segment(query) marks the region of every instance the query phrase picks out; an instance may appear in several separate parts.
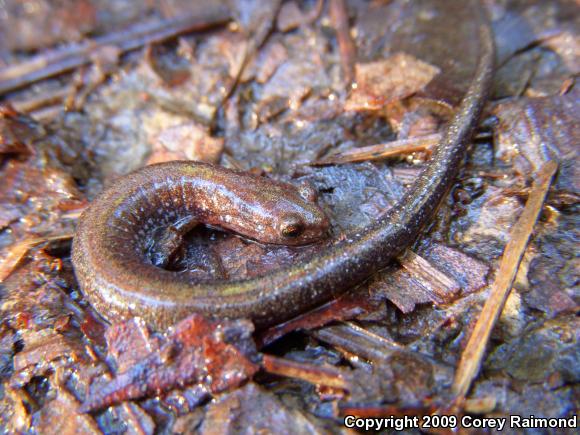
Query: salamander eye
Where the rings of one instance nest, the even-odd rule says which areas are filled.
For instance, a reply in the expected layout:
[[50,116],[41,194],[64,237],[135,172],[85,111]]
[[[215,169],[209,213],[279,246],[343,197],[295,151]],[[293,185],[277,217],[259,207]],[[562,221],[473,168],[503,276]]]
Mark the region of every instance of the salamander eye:
[[293,238],[299,237],[303,233],[304,229],[304,225],[301,219],[297,217],[293,216],[288,216],[282,224],[281,229],[282,235],[286,237]]

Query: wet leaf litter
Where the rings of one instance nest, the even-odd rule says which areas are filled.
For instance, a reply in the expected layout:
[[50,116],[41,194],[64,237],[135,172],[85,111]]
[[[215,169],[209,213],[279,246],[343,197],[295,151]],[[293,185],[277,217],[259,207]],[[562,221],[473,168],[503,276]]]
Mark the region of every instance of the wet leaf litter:
[[[577,73],[566,49],[574,38],[548,39],[549,32],[574,35],[567,2],[528,4],[519,9],[495,4],[493,17],[499,51],[497,88],[479,131],[463,170],[445,204],[409,253],[341,298],[270,330],[253,332],[250,324],[210,324],[195,318],[171,331],[155,331],[143,323],[106,325],[83,298],[73,276],[68,251],[77,212],[119,176],[147,163],[185,157],[215,162],[293,183],[307,182],[315,188],[332,222],[332,239],[339,239],[376,221],[400,197],[429,156],[429,138],[440,133],[463,94],[475,61],[476,41],[469,32],[469,11],[434,1],[423,4],[330,1],[274,2],[265,9],[259,2],[232,2],[230,9],[210,2],[202,12],[180,2],[164,2],[162,7],[146,10],[142,5],[82,2],[78,22],[58,13],[41,15],[51,2],[38,2],[38,16],[12,5],[7,9],[12,38],[0,38],[0,84],[3,92],[0,143],[3,186],[0,198],[2,281],[0,292],[3,397],[0,418],[7,430],[24,431],[59,427],[63,430],[116,432],[122,430],[185,432],[240,431],[240,427],[268,430],[340,431],[343,414],[382,416],[432,412],[451,406],[449,394],[463,352],[490,290],[512,227],[524,209],[534,175],[547,159],[560,164],[502,313],[492,333],[480,373],[459,410],[480,415],[523,413],[566,416],[577,406],[577,275],[575,210],[577,206],[573,113],[578,100],[576,88],[562,85]],[[202,225],[194,229],[168,267],[207,281],[259,276],[321,251],[323,244],[297,249],[256,244]],[[41,22],[63,30],[47,39],[42,31],[22,33],[28,24]],[[118,63],[110,62],[99,41],[121,52]],[[230,366],[222,364],[222,351],[234,356]],[[528,31],[509,36],[514,22]],[[189,339],[205,342],[190,348],[183,344]],[[172,368],[184,361],[192,372]],[[547,119],[556,120],[559,129],[550,129]],[[105,62],[104,76],[93,71]],[[274,417],[265,419],[258,406]],[[463,23],[451,29],[447,21]]]

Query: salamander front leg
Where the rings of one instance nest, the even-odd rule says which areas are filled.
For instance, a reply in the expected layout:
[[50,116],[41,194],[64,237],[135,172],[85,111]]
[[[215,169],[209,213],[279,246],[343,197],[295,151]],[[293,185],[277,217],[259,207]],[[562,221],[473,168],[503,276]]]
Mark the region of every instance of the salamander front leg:
[[166,227],[159,227],[154,230],[145,247],[145,255],[155,267],[166,268],[174,260],[183,242],[183,237],[196,226],[198,222],[192,215],[181,219]]

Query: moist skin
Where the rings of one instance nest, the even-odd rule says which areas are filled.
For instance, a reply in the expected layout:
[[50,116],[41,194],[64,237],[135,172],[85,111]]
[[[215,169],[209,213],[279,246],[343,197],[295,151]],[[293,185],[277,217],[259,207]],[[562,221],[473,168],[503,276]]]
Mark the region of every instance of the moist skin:
[[[337,296],[387,265],[390,260],[409,246],[432,217],[453,183],[466,152],[467,145],[485,102],[493,71],[494,46],[490,26],[483,22],[479,28],[480,52],[478,66],[465,97],[428,164],[410,189],[383,217],[364,230],[329,248],[312,258],[261,277],[228,282],[192,283],[185,275],[153,266],[143,253],[143,244],[152,230],[160,225],[171,226],[193,215],[196,221],[221,226],[264,242],[294,244],[309,243],[321,238],[329,223],[316,206],[302,198],[291,186],[262,179],[254,189],[247,189],[249,179],[256,183],[256,177],[210,165],[187,162],[173,162],[144,168],[121,179],[95,201],[81,216],[73,244],[73,263],[82,291],[100,314],[112,322],[138,315],[158,328],[165,328],[194,312],[225,318],[250,318],[260,328],[287,320]],[[280,224],[285,220],[300,222],[301,230],[293,237],[284,236]]]

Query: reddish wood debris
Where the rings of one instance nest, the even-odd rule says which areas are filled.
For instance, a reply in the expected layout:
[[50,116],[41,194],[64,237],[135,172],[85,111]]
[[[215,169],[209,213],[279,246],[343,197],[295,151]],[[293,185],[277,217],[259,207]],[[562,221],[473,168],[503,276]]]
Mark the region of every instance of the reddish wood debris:
[[[211,393],[218,393],[237,387],[253,376],[259,368],[256,362],[258,357],[251,336],[253,328],[250,322],[244,320],[219,322],[207,319],[200,315],[194,314],[176,325],[173,331],[166,338],[162,339],[162,344],[121,373],[112,381],[96,390],[81,407],[80,412],[91,412],[120,402],[168,392],[174,388],[180,388],[196,383],[205,385]],[[128,338],[134,335],[132,331],[123,331],[124,328],[135,328],[134,322],[127,322],[113,327],[119,329],[115,335],[124,335]],[[115,354],[119,349],[112,349],[110,353]],[[120,345],[124,340],[116,341],[116,346]]]
[[[77,361],[84,357],[82,346],[77,342],[48,328],[38,331],[28,331],[23,337],[25,348],[14,357],[14,366],[15,374],[12,379],[12,385],[17,386],[25,385],[33,376],[42,376],[54,369],[55,366],[70,365],[73,361]],[[53,363],[58,360],[60,361],[54,365]]]
[[261,347],[269,344],[292,331],[304,329],[306,330],[320,327],[335,321],[355,318],[370,309],[370,305],[367,301],[361,300],[360,295],[353,293],[348,293],[344,295],[302,315],[288,321],[272,327],[260,333],[257,338],[258,346]]

